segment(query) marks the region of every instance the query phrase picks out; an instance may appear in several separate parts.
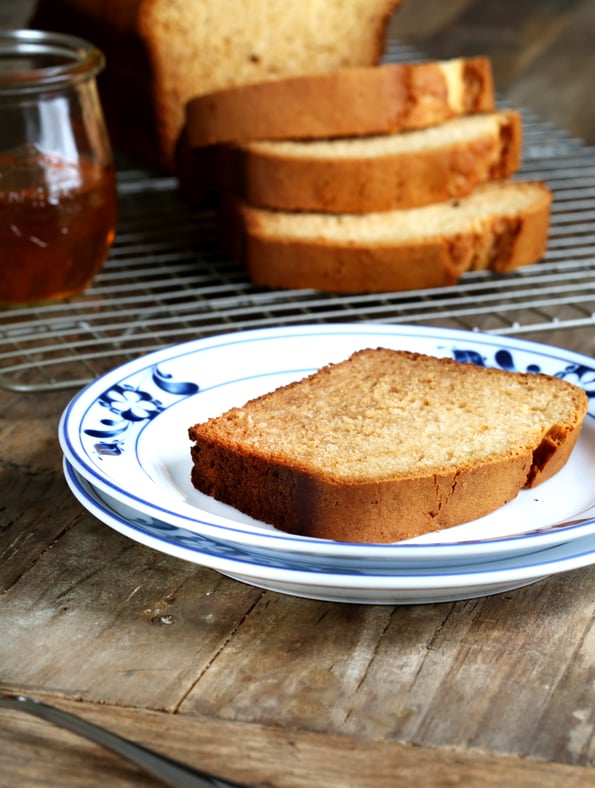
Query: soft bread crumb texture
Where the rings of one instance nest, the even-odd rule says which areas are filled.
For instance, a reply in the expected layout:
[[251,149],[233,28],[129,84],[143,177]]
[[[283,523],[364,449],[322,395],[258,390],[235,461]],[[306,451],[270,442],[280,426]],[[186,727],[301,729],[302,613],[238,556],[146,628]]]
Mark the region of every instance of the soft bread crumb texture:
[[[184,126],[186,102],[199,95],[226,88],[290,76],[328,72],[347,67],[373,66],[378,63],[386,45],[386,28],[402,0],[243,0],[37,0],[30,24],[39,29],[55,29],[91,40],[106,53],[107,69],[100,79],[100,88],[113,139],[126,151],[173,172],[176,168],[176,146]],[[186,154],[179,168],[185,170]]]
[[505,273],[536,262],[543,256],[547,245],[552,195],[546,184],[494,181],[477,186],[469,195],[418,208],[361,214],[294,213],[253,208],[241,200],[227,207],[225,220],[232,229],[228,243],[231,254],[242,260],[253,283],[272,288],[313,288],[330,292],[385,292],[454,285],[466,271],[483,270]]
[[188,100],[211,91],[294,75],[327,72],[344,67],[376,64],[385,48],[385,25],[399,4],[399,0],[345,0],[340,3],[330,3],[325,0],[305,0],[299,3],[289,3],[285,0],[244,0],[229,7],[220,0],[204,0],[190,4],[185,0],[145,0],[139,4],[139,25],[155,63],[155,99],[161,110],[159,117],[168,140],[175,140],[184,122],[184,107]]
[[331,242],[362,245],[366,243],[386,244],[420,240],[469,233],[481,234],[487,225],[491,224],[495,217],[514,217],[532,208],[546,196],[547,192],[540,183],[528,183],[505,182],[480,185],[469,195],[458,199],[411,209],[358,214],[293,213],[281,211],[267,211],[246,205],[241,207],[249,229],[262,237]]
[[[233,4],[233,11],[224,9],[220,0],[204,0],[193,4],[190,14],[187,0],[170,0],[145,4],[146,26],[172,32],[171,43],[174,48],[169,57],[172,85],[187,85],[190,77],[198,84],[197,94],[286,75],[330,70],[356,63],[373,63],[383,48],[384,23],[399,4],[393,0],[374,2],[367,0],[348,0],[339,4],[321,0],[308,0],[293,4],[283,0],[254,0]],[[185,56],[187,51],[196,54],[193,63]]]
[[193,459],[192,482],[197,488],[261,520],[294,533],[342,541],[393,542],[472,520],[510,502],[524,486],[536,486],[564,466],[579,434],[588,403],[585,391],[557,377],[492,369],[414,353],[379,348],[360,351],[343,362],[327,366],[307,378],[274,391],[189,429]]
[[446,81],[448,97],[448,102],[455,113],[463,112],[465,108],[464,99],[464,68],[462,60],[453,60],[440,63],[440,67]]
[[487,113],[460,117],[429,128],[401,133],[328,140],[302,140],[258,141],[243,143],[241,147],[248,152],[266,155],[299,159],[369,159],[394,155],[412,153],[416,154],[451,144],[467,144],[482,136],[490,137],[498,134],[507,117],[505,113]]
[[[318,374],[232,410],[212,423],[222,440],[317,473],[323,473],[338,481],[355,481],[367,478],[382,479],[443,471],[453,465],[465,466],[488,459],[498,459],[536,445],[555,422],[574,424],[577,398],[566,382],[530,374],[522,375],[461,364],[422,356],[408,357],[381,351],[356,355],[349,363],[322,369]],[[383,354],[383,374],[378,374],[379,354]]]
[[506,179],[520,167],[522,143],[522,122],[520,114],[512,109],[498,112],[474,114],[453,119],[426,129],[374,136],[322,140],[253,142],[231,146],[220,159],[221,191],[236,194],[253,207],[292,212],[320,212],[338,214],[361,214],[412,208],[466,196],[477,186],[488,181]]

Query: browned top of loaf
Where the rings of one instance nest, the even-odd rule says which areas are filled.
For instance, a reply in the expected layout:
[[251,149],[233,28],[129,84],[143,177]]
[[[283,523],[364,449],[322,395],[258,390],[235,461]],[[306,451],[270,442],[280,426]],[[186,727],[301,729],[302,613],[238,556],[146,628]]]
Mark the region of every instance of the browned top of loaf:
[[588,408],[585,391],[559,378],[538,374],[515,373],[412,353],[381,348],[359,351],[343,362],[325,367],[309,377],[265,395],[190,430],[191,439],[215,438],[224,447],[250,455],[261,455],[295,469],[340,483],[409,478],[446,473],[517,456],[520,452],[537,448],[546,434],[555,430],[559,437],[580,425]]
[[198,96],[187,103],[186,114],[189,142],[192,147],[255,139],[306,139],[364,135],[393,132],[403,129],[422,128],[461,114],[492,110],[495,105],[490,61],[486,57],[414,64],[394,64],[363,68],[345,68],[330,73],[273,80]]

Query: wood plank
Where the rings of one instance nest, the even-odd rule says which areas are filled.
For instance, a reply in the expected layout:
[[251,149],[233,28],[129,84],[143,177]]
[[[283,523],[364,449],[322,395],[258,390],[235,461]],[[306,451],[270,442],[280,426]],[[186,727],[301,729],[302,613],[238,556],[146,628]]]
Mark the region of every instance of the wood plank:
[[[398,784],[456,786],[595,786],[595,643],[594,612],[595,566],[557,577],[508,594],[462,603],[405,607],[350,606],[297,599],[261,591],[141,547],[92,519],[73,499],[63,480],[56,431],[59,415],[72,392],[40,397],[0,393],[0,588],[4,588],[0,640],[0,681],[5,688],[39,695],[178,758],[252,785],[389,787]],[[475,0],[408,0],[390,29],[434,58],[486,52],[494,61],[497,87],[515,104],[531,107],[554,122],[595,143],[595,104],[590,100],[594,63],[595,5],[587,0],[503,0],[495,5]],[[45,723],[0,709],[0,784],[23,786],[45,784],[95,786],[100,781],[120,785],[154,784],[120,759]],[[530,337],[595,354],[595,336],[589,327]]]
[[497,3],[487,3],[476,0],[470,3],[445,3],[442,11],[433,0],[411,0],[396,14],[389,28],[390,37],[416,47],[431,58],[448,58],[483,54],[491,58],[496,86],[514,106],[526,107],[571,133],[595,145],[595,111],[591,97],[590,76],[594,69],[595,8],[591,0],[525,0],[521,4],[515,0],[502,0]]
[[[433,749],[406,746],[393,741],[362,740],[351,736],[329,735],[239,723],[224,722],[202,717],[146,712],[138,710],[71,702],[51,698],[50,702],[165,754],[224,777],[256,786],[277,786],[281,788],[304,788],[315,785],[331,788],[392,788],[396,785],[418,785],[514,788],[577,788],[595,784],[595,770],[514,758],[485,755],[476,751],[467,753],[445,748]],[[36,720],[26,723],[17,713],[0,710],[3,733],[0,743],[0,772],[7,785],[13,775],[20,788],[41,784],[95,786],[99,782],[126,786],[140,783],[149,786],[156,784],[116,757],[68,733]],[[52,763],[50,784],[44,764]]]
[[[585,707],[595,708],[593,689],[584,694],[592,676],[593,652],[577,663],[573,685],[562,682],[566,663],[586,640],[592,622],[595,570],[589,569],[553,579],[510,594],[463,603],[388,609],[307,603],[267,595],[251,612],[244,625],[207,673],[198,681],[182,707],[184,711],[240,720],[334,731],[368,737],[391,737],[425,746],[488,747],[496,751],[538,756],[553,749],[561,761],[587,763],[595,756],[595,741],[570,742],[567,734],[580,724],[593,732],[595,720],[590,712],[585,720]],[[291,667],[286,670],[280,666],[278,653],[285,655]],[[557,732],[551,724],[545,736],[544,721],[556,720]]]
[[595,757],[592,618],[595,566],[563,575],[505,595],[453,604],[396,607],[345,605],[303,600],[260,591],[137,545],[80,512],[69,529],[3,597],[3,628],[11,637],[0,639],[0,661],[4,685],[25,692],[47,691],[75,698],[172,711],[180,707],[186,714],[322,732],[346,733],[368,738],[396,739],[422,746],[468,747],[541,758],[553,753],[560,762],[587,764]]
[[472,6],[475,0],[450,0],[446,2],[442,0],[405,0],[392,17],[389,24],[388,33],[389,38],[400,38],[413,42],[423,41],[429,37],[440,35],[451,28],[468,8]]
[[0,742],[0,785],[24,788],[36,786],[54,786],[75,785],[79,788],[95,788],[99,783],[124,788],[132,788],[141,784],[147,788],[157,788],[163,786],[162,782],[152,778],[132,764],[105,749],[50,724],[15,711],[0,709],[0,724],[3,733]]
[[[255,606],[236,635],[193,688],[181,707],[184,712],[249,722],[351,734],[368,738],[392,738],[422,746],[466,747],[536,757],[554,752],[561,762],[589,764],[595,756],[595,688],[592,680],[594,657],[592,640],[594,567],[544,581],[509,594],[453,604],[389,608],[338,605],[290,600],[268,594]],[[573,665],[572,680],[565,666]]]
[[122,703],[171,710],[209,666],[263,592],[227,579],[215,573],[137,545],[85,514],[79,514],[74,525],[33,566],[18,583],[5,593],[2,602],[2,629],[11,636],[0,638],[1,677],[5,685],[27,692],[43,690],[105,703]]
[[[571,21],[576,10],[582,7],[584,0],[568,0],[562,9],[559,0],[526,0],[522,3],[506,0],[496,3],[473,2],[464,6],[456,17],[450,17],[446,26],[432,30],[421,21],[431,17],[434,5],[427,0],[414,0],[408,9],[406,4],[401,13],[396,15],[390,31],[394,36],[417,45],[433,56],[448,57],[487,55],[492,59],[498,89],[506,89],[510,84],[536,56],[548,49],[551,43]],[[418,16],[420,22],[416,27],[409,21],[409,33],[405,28],[401,34],[399,26],[399,18],[403,19],[408,12]]]
[[595,72],[595,3],[584,0],[566,18],[566,23],[559,31],[548,47],[534,53],[534,57],[523,68],[522,79],[515,80],[506,90],[510,100],[520,105],[530,106],[545,118],[563,118],[563,126],[573,134],[595,145],[595,103],[593,96],[592,76]]
[[[62,407],[63,397],[29,398],[0,391],[0,502],[0,589],[4,590],[11,586],[38,557],[69,525],[69,512],[72,508],[72,498],[65,485],[61,469],[61,454],[56,437],[59,412]],[[29,506],[22,506],[25,500]]]

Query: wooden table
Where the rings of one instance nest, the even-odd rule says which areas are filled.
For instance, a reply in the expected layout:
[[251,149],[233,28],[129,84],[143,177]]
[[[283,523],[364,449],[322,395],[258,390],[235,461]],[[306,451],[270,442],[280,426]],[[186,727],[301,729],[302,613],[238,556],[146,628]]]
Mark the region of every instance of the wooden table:
[[[471,601],[413,606],[359,606],[303,600],[259,590],[135,544],[98,522],[76,502],[64,483],[56,435],[58,419],[72,392],[26,395],[2,392],[0,401],[0,689],[22,692],[75,712],[178,759],[252,785],[283,786],[595,786],[595,657],[594,616],[595,566],[556,576],[517,591]],[[592,95],[595,8],[592,2],[503,2],[410,0],[391,30],[436,57],[481,49],[494,58],[498,86],[516,102],[533,107],[554,122],[595,143],[595,116]],[[20,714],[0,709],[0,786],[157,785],[121,759],[68,733]],[[592,327],[528,336],[594,355],[595,343]]]

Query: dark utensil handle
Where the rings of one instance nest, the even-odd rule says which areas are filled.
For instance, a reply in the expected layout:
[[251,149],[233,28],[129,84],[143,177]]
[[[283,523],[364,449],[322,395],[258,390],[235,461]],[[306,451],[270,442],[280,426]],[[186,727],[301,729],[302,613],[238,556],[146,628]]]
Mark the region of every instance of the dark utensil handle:
[[50,722],[101,745],[134,763],[141,768],[174,788],[246,788],[237,783],[226,781],[201,770],[197,770],[122,737],[77,716],[36,700],[24,696],[3,694],[0,698],[0,707],[21,710]]

